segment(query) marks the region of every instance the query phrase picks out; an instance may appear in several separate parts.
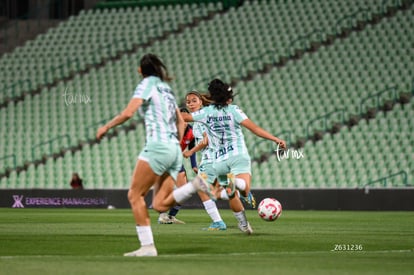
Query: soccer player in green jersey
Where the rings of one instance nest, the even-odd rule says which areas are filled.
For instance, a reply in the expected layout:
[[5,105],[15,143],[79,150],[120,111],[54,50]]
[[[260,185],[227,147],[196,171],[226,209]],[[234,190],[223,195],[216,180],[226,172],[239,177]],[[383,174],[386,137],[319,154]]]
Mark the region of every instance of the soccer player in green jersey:
[[251,121],[243,111],[236,105],[232,104],[233,98],[233,90],[229,85],[218,79],[214,79],[209,84],[208,88],[209,94],[209,98],[213,103],[191,114],[184,114],[183,117],[187,121],[201,122],[206,126],[209,146],[215,151],[213,155],[214,161],[213,166],[219,182],[225,188],[229,201],[230,206],[238,222],[239,229],[250,235],[253,231],[250,225],[247,221],[243,205],[236,190],[239,190],[242,196],[246,197],[250,194],[251,176],[251,160],[247,149],[242,131],[242,127],[246,128],[256,135],[263,138],[273,141],[279,145],[279,148],[286,149],[286,142],[271,134]]
[[112,128],[123,123],[132,117],[140,107],[144,113],[146,136],[146,143],[138,158],[132,177],[128,197],[136,223],[136,230],[141,246],[138,250],[123,254],[126,256],[157,256],[158,253],[154,243],[149,214],[145,201],[145,197],[153,185],[154,194],[152,203],[153,209],[163,213],[176,203],[182,203],[198,191],[203,191],[210,195],[208,183],[198,176],[188,183],[177,189],[173,190],[178,173],[181,169],[183,157],[179,143],[183,135],[185,124],[177,105],[176,100],[171,88],[167,82],[171,79],[168,74],[167,68],[157,56],[152,54],[145,54],[140,61],[139,73],[144,77],[136,88],[132,98],[125,109],[106,124],[98,129],[96,137],[100,139]]

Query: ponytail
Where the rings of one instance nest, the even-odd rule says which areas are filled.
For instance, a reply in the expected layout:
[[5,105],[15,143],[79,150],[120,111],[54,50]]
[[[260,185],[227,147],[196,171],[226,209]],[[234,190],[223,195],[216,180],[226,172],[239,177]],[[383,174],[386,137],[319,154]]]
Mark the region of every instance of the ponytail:
[[140,62],[141,72],[144,77],[151,76],[156,76],[160,78],[162,80],[168,82],[172,80],[172,78],[169,74],[167,69],[163,62],[160,59],[160,58],[153,54],[149,53],[150,54],[146,54],[141,58]]

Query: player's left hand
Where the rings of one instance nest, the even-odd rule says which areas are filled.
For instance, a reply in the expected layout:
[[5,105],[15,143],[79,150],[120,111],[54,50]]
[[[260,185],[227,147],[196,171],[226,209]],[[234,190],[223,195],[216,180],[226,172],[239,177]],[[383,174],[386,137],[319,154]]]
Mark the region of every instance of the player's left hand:
[[285,141],[281,139],[278,139],[276,142],[279,146],[281,149],[287,149],[287,146]]
[[103,126],[99,128],[96,135],[96,138],[99,140],[107,133],[109,129],[105,126]]

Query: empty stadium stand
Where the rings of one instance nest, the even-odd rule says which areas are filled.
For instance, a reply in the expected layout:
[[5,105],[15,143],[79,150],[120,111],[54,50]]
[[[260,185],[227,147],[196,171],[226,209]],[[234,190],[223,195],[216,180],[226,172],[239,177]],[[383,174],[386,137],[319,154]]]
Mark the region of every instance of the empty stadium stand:
[[136,70],[140,56],[149,51],[161,56],[175,77],[173,85],[180,102],[187,91],[194,88],[205,91],[209,80],[216,76],[234,84],[237,95],[235,100],[254,122],[290,142],[289,159],[279,159],[272,144],[256,137],[246,131],[245,135],[252,159],[253,188],[363,188],[412,186],[414,177],[413,157],[414,77],[414,57],[412,53],[414,42],[414,7],[411,1],[327,1],[244,1],[241,6],[227,6],[218,1],[200,4],[190,3],[136,7],[100,8],[75,16],[0,59],[1,78],[4,86],[0,95],[0,112],[0,122],[3,127],[0,144],[0,188],[69,188],[68,181],[72,172],[77,170],[85,180],[85,189],[128,189],[130,176],[138,153],[145,141],[143,125],[139,116],[97,144],[94,137],[97,126],[112,117],[126,105],[139,79]]

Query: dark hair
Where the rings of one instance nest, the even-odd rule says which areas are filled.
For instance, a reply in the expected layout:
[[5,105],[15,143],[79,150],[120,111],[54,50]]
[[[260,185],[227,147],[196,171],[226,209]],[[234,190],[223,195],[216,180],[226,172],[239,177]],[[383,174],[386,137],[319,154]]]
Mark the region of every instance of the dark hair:
[[180,112],[183,113],[191,113],[186,109],[188,108],[183,107],[181,109],[180,107]]
[[160,78],[161,80],[166,81],[171,81],[172,79],[169,75],[166,67],[160,59],[160,58],[153,54],[149,53],[147,54],[146,54],[141,58],[140,63],[141,72],[144,77],[151,76],[156,76]]
[[219,79],[215,79],[210,82],[208,86],[208,90],[210,94],[210,99],[214,102],[212,103],[216,108],[220,109],[228,105],[228,101],[231,99],[232,101],[234,97],[232,87]]
[[210,95],[204,94],[202,94],[196,90],[192,90],[186,94],[185,99],[186,99],[188,95],[194,95],[198,97],[202,102],[203,107],[204,106],[207,106],[211,104],[212,102],[212,101],[209,96]]

